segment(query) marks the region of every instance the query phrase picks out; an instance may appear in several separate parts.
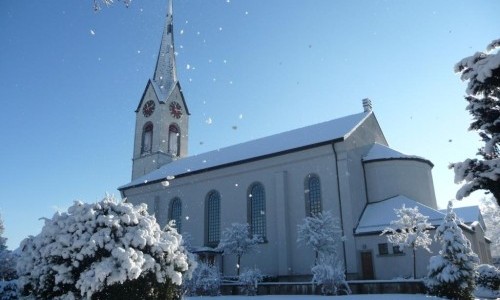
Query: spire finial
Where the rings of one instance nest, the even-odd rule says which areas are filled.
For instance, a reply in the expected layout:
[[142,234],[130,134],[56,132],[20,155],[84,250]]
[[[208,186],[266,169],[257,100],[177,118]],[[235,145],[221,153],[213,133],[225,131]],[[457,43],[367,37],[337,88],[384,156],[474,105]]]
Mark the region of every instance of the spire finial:
[[171,88],[177,81],[175,61],[174,41],[173,32],[173,7],[172,0],[168,0],[167,14],[160,47],[153,79],[158,85],[160,89],[165,94],[169,92]]

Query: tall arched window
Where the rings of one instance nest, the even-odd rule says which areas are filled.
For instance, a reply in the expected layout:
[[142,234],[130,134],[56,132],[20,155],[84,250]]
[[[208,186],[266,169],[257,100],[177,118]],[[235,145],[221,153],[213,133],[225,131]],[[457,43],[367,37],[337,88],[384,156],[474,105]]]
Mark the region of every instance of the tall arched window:
[[168,147],[168,152],[174,156],[178,156],[180,152],[180,132],[179,128],[176,124],[172,124],[169,126]]
[[320,180],[317,175],[310,174],[306,177],[305,184],[305,196],[306,212],[306,216],[313,216],[317,214],[322,212],[321,188]]
[[153,125],[151,122],[147,122],[143,128],[142,136],[142,140],[141,153],[150,153],[152,149],[153,129]]
[[206,202],[206,225],[205,229],[206,235],[206,244],[213,247],[217,246],[220,240],[220,194],[216,191],[212,191],[207,195]]
[[170,220],[175,220],[176,227],[178,232],[181,233],[182,229],[182,203],[180,198],[176,197],[177,198],[172,199],[170,204],[169,219]]
[[248,219],[250,226],[250,230],[252,235],[260,235],[264,239],[266,239],[266,206],[265,191],[263,185],[259,183],[255,183],[250,186],[248,196]]

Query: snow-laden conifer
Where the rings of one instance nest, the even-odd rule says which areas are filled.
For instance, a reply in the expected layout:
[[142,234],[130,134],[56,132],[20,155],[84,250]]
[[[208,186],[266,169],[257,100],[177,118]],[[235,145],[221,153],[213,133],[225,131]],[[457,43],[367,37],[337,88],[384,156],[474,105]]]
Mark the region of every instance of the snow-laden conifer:
[[194,263],[189,253],[183,248],[181,235],[176,232],[175,228],[168,226],[162,231],[153,216],[149,215],[145,204],[134,206],[128,203],[120,202],[108,196],[103,200],[93,204],[76,202],[65,213],[57,213],[50,219],[46,219],[41,233],[36,236],[25,239],[20,246],[22,252],[17,268],[19,276],[19,284],[23,295],[41,299],[157,299],[161,297],[171,299],[179,298],[178,287],[182,284],[184,276],[190,276]]
[[475,285],[475,269],[479,260],[476,254],[472,251],[470,243],[463,233],[459,225],[460,221],[457,217],[452,208],[451,200],[448,205],[447,213],[442,223],[436,230],[435,238],[441,245],[441,249],[439,255],[431,257],[428,269],[428,276],[426,283],[430,293],[438,296],[460,300],[474,299],[472,295]]
[[241,257],[245,254],[252,253],[257,250],[257,244],[263,242],[262,236],[256,235],[250,236],[250,228],[249,224],[233,223],[230,227],[226,228],[222,233],[222,237],[217,248],[218,249],[223,251],[223,255],[229,254],[230,255],[235,255],[237,258],[237,264],[236,266],[237,272],[238,277],[240,273],[241,264]]
[[455,72],[460,73],[462,80],[468,82],[465,99],[468,103],[466,108],[472,116],[473,120],[468,129],[477,131],[484,144],[477,153],[481,158],[469,158],[461,162],[454,163],[449,166],[455,170],[455,183],[466,182],[458,191],[456,197],[460,200],[476,190],[485,190],[493,194],[500,206],[500,115],[500,52],[500,39],[494,41],[487,46],[487,52],[478,52],[471,56],[463,59],[455,65]]
[[403,204],[402,208],[398,208],[394,209],[397,219],[392,221],[391,222],[390,227],[388,227],[382,231],[381,235],[386,234],[389,242],[398,246],[400,250],[407,248],[412,249],[413,259],[413,278],[416,278],[416,252],[417,248],[422,248],[430,252],[429,246],[432,242],[428,231],[434,227],[428,222],[428,217],[420,213],[418,207],[408,208]]

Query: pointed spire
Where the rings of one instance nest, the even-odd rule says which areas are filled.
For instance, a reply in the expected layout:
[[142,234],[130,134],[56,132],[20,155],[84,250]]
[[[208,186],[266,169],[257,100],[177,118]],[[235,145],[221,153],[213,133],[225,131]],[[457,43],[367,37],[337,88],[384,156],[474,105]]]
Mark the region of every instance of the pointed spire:
[[172,87],[177,81],[175,61],[174,41],[173,34],[173,9],[172,0],[168,0],[168,6],[166,19],[156,66],[153,80],[158,86],[164,95],[169,92]]

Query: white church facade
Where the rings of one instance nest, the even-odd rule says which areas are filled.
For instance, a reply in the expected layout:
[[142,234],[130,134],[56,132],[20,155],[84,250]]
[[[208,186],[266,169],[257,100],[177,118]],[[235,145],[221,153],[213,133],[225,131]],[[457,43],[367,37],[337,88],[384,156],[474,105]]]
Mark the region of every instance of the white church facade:
[[[264,242],[258,245],[258,253],[242,256],[242,267],[258,267],[264,274],[283,280],[300,280],[310,277],[315,255],[311,249],[297,244],[297,225],[301,224],[304,218],[318,212],[330,211],[339,219],[345,240],[339,248],[349,279],[386,279],[409,276],[412,272],[412,254],[392,247],[380,233],[395,217],[394,208],[419,206],[420,211],[428,216],[433,225],[439,225],[444,215],[437,208],[431,171],[434,164],[424,158],[403,154],[390,148],[368,99],[363,102],[363,112],[193,156],[188,156],[189,111],[176,75],[173,32],[172,4],[169,0],[168,13],[154,75],[148,82],[136,110],[136,120],[132,180],[119,188],[122,196],[132,203],[146,203],[162,227],[170,220],[175,220],[179,231],[191,235],[191,244],[203,255],[219,264],[224,275],[236,275],[236,259],[229,255],[223,256],[214,249],[220,240],[222,231],[233,223],[249,223],[252,233],[264,236]],[[484,237],[484,222],[472,222],[462,227],[483,262],[490,261],[488,239]],[[428,258],[438,252],[438,245],[432,245],[433,254],[417,251],[417,277],[425,276]]]

